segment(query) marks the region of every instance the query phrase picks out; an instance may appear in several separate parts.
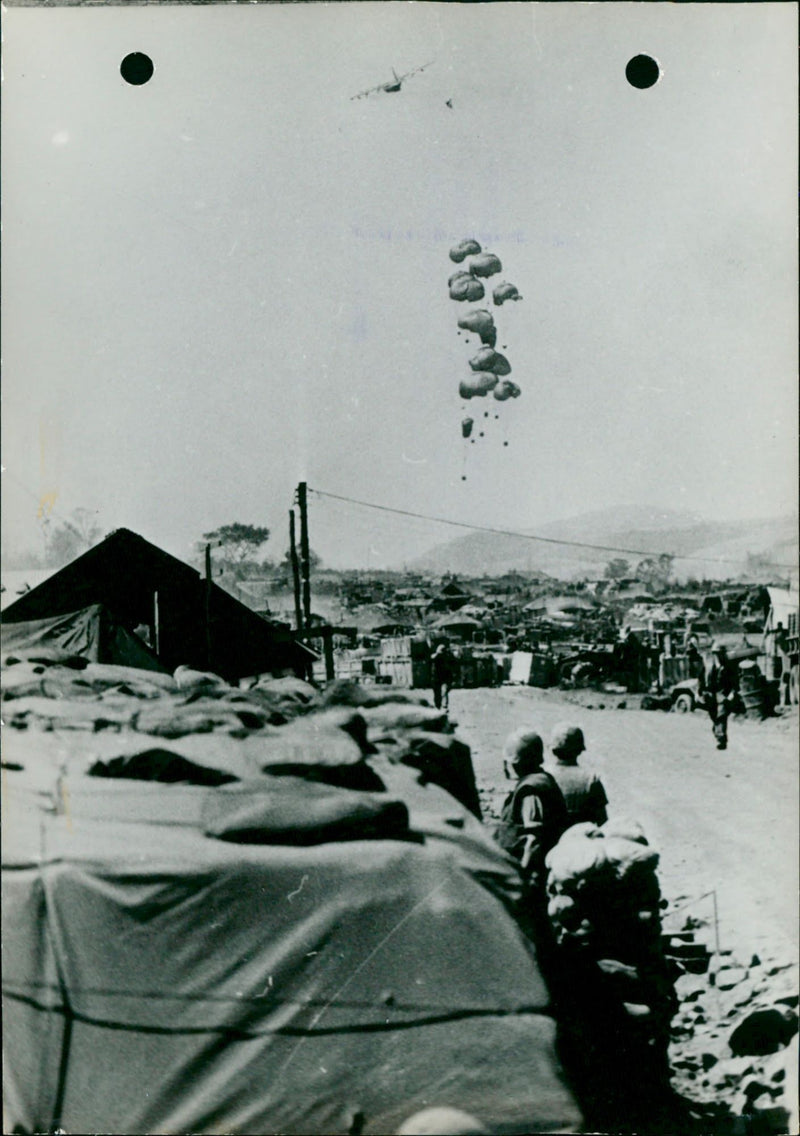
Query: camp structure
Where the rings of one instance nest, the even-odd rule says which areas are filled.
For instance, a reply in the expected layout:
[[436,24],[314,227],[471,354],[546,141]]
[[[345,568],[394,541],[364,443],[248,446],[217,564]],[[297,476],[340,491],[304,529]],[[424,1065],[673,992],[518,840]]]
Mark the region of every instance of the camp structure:
[[96,604],[82,610],[35,620],[8,623],[4,621],[0,630],[3,657],[42,655],[53,658],[74,656],[90,662],[125,666],[164,673],[165,669],[149,646],[137,635],[126,629],[103,604]]
[[16,600],[3,613],[4,624],[47,620],[103,604],[120,626],[130,631],[145,626],[159,664],[172,673],[181,664],[213,671],[231,681],[254,674],[287,671],[303,674],[316,655],[296,640],[288,627],[257,615],[212,582],[204,580],[199,572],[129,530],[120,529]]

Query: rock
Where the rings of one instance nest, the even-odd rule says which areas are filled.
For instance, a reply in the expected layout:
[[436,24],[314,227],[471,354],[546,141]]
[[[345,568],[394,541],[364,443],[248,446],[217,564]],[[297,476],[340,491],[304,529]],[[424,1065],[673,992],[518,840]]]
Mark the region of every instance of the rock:
[[741,967],[725,967],[718,970],[715,977],[715,983],[718,989],[722,991],[730,990],[737,986],[748,977],[748,972]]
[[770,1093],[770,1085],[765,1083],[763,1079],[757,1076],[751,1076],[742,1081],[741,1092],[749,1099],[754,1099],[765,1093]]
[[707,1071],[719,1063],[719,1058],[715,1054],[708,1052],[701,1053],[701,1064],[704,1071]]
[[787,1108],[780,1104],[776,1104],[767,1093],[751,1102],[751,1114],[756,1121],[760,1132],[783,1133],[789,1132],[790,1114]]
[[782,1083],[786,1080],[787,1064],[787,1057],[789,1049],[780,1051],[766,1057],[763,1062],[763,1073],[765,1078],[773,1085]]
[[[728,991],[724,987],[720,988],[725,996],[723,1002],[726,1009],[741,1009],[752,1004],[755,1009],[758,987],[749,977],[732,986]],[[763,997],[758,1004],[765,1005]]]
[[713,1082],[716,1087],[721,1087],[739,1084],[744,1076],[754,1073],[756,1066],[751,1057],[722,1057],[714,1068]]
[[773,963],[767,970],[767,975],[771,977],[792,968],[795,964],[791,963]]
[[687,1003],[696,1002],[699,997],[707,990],[707,983],[703,978],[693,974],[687,973],[680,976],[675,983],[675,989],[677,997],[681,1003]]
[[731,949],[725,949],[718,951],[711,951],[712,956],[709,963],[709,973],[715,973],[722,969],[742,966],[739,960],[734,958]]
[[749,965],[752,969],[752,967],[761,966],[761,960],[757,954],[753,954],[750,961]]
[[773,1053],[783,1048],[797,1031],[797,1016],[791,1009],[774,1007],[769,1009],[755,1010],[741,1020],[729,1037],[729,1045],[734,1055],[765,1055]]

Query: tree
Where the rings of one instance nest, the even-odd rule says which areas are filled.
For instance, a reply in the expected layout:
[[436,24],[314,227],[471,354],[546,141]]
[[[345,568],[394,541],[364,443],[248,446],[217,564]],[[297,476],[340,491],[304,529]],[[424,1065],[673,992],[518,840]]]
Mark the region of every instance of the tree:
[[203,534],[203,540],[212,543],[217,542],[221,545],[220,560],[236,575],[241,575],[245,569],[255,564],[257,553],[270,537],[270,529],[265,527],[235,522],[221,526],[217,529]]
[[[286,585],[291,586],[293,581],[291,557],[291,550],[287,549],[281,561],[277,566],[277,572]],[[309,572],[313,573],[323,566],[320,556],[311,549],[309,551]],[[298,547],[297,553],[298,557],[298,564],[300,561],[300,551]]]
[[615,580],[623,579],[631,576],[631,567],[629,561],[623,558],[613,558],[607,565],[605,569],[604,575],[606,579]]
[[75,559],[97,543],[102,535],[102,530],[96,522],[94,513],[87,508],[79,507],[72,512],[69,519],[47,534],[47,567],[59,568]]
[[674,558],[671,554],[662,553],[656,557],[648,557],[639,562],[636,569],[636,577],[644,583],[651,591],[655,591],[666,588],[671,578]]

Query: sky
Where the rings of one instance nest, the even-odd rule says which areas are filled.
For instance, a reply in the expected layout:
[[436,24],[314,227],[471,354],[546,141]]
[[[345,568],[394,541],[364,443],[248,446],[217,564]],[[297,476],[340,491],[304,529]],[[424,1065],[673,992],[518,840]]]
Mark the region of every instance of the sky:
[[[794,4],[364,3],[7,9],[4,15],[3,214],[3,549],[42,548],[41,513],[56,523],[88,508],[105,532],[124,525],[185,559],[202,533],[233,520],[271,527],[270,554],[283,554],[295,485],[467,523],[533,531],[549,521],[622,503],[698,513],[710,519],[772,518],[796,509],[797,460],[796,73],[797,12]],[[457,390],[475,345],[456,332],[465,309],[448,298],[449,248],[467,236],[498,255],[524,300],[493,309],[520,399],[460,401]],[[327,564],[404,561],[455,531],[384,516],[311,494],[311,542]],[[646,91],[627,83],[625,64],[640,52],[657,59],[661,79]],[[156,72],[142,87],[123,81],[119,62],[132,50],[150,54]],[[395,94],[352,95],[428,63]],[[475,417],[476,445],[460,437],[464,414]]]

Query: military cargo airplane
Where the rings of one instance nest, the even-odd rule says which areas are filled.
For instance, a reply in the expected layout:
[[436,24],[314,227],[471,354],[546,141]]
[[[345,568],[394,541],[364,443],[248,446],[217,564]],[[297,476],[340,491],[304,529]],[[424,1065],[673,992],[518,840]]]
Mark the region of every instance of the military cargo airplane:
[[371,94],[379,92],[390,93],[395,93],[401,90],[403,82],[408,78],[424,70],[432,64],[430,62],[401,75],[399,77],[392,67],[393,79],[387,82],[361,92],[351,97],[351,101],[357,99],[363,98]]

